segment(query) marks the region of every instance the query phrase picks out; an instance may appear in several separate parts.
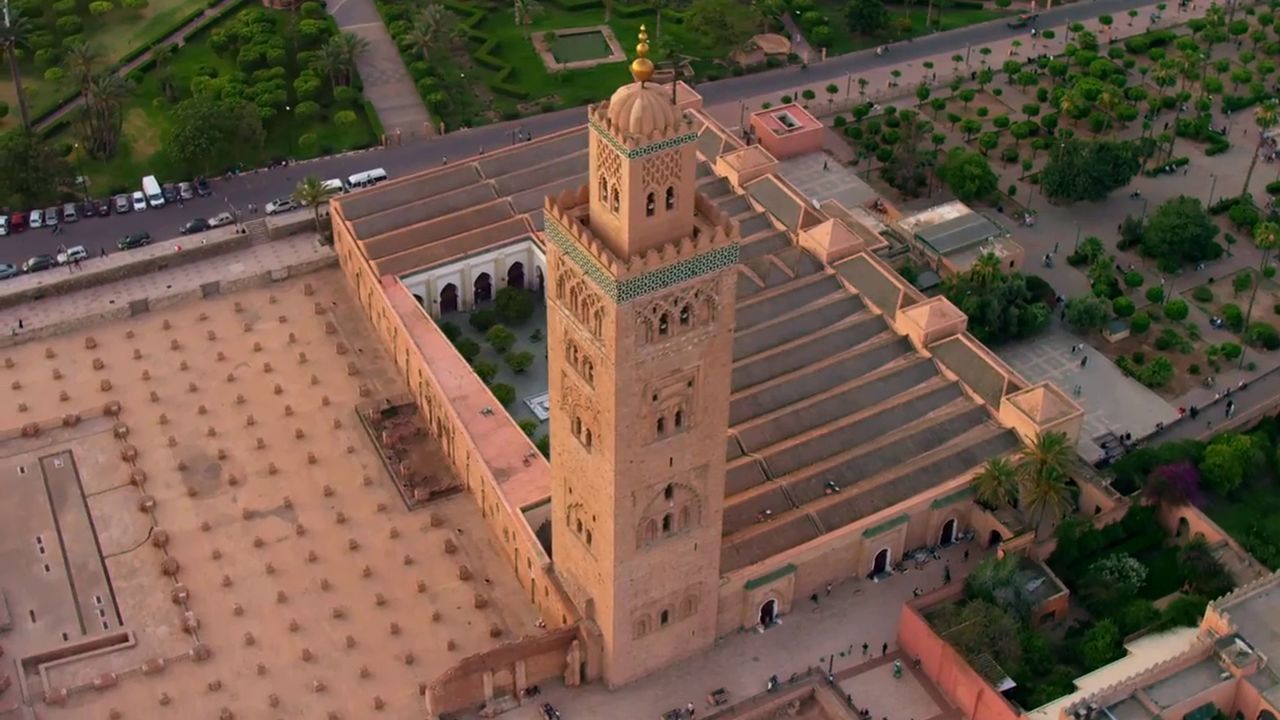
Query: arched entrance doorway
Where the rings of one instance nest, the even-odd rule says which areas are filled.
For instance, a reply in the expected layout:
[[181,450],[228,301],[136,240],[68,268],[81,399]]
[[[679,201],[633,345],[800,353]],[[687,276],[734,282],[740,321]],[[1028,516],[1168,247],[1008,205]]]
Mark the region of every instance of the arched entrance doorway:
[[1276,715],[1270,711],[1265,709],[1261,709],[1257,717],[1257,720],[1277,720]]
[[888,571],[890,563],[890,552],[889,548],[882,548],[876,554],[874,558],[870,574],[873,577],[880,575]]
[[993,547],[999,544],[1003,541],[1003,537],[999,531],[992,529],[988,538],[987,547]]
[[759,613],[759,624],[765,628],[771,627],[777,619],[777,600],[771,598],[762,604]]
[[541,267],[535,267],[536,289],[539,293],[543,292],[545,288],[544,285],[544,274]]
[[487,273],[482,273],[474,280],[474,285],[473,300],[476,305],[489,301],[492,297],[492,281],[491,276]]
[[440,293],[440,314],[446,314],[458,311],[458,287],[452,283],[448,283],[442,289]]
[[423,296],[413,292],[414,299],[418,302],[420,306],[425,306],[425,300]]
[[523,264],[517,261],[510,266],[507,273],[507,286],[523,289],[525,286],[525,276]]
[[1176,538],[1186,538],[1190,533],[1189,523],[1186,517],[1184,515],[1178,519],[1176,534]]
[[957,524],[956,519],[952,518],[943,523],[939,538],[939,544],[944,547],[952,544],[955,540]]

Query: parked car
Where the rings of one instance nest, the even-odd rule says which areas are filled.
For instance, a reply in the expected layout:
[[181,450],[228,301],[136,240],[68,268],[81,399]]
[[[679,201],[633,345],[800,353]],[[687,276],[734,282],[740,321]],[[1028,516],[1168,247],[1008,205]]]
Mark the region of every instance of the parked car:
[[213,217],[208,220],[208,226],[211,228],[221,227],[227,225],[233,224],[235,220],[233,215],[229,212],[223,212]]
[[1023,14],[1007,22],[1008,27],[1012,29],[1018,29],[1026,27],[1030,25],[1034,25],[1038,17],[1038,14]]
[[59,265],[71,263],[78,261],[82,261],[88,258],[88,251],[82,246],[73,246],[59,253],[56,258]]
[[0,263],[0,280],[10,279],[21,274],[21,270],[15,265],[7,263]]
[[165,203],[177,203],[179,195],[177,188],[173,183],[167,183],[162,186],[162,193]]
[[210,228],[210,224],[206,219],[197,217],[189,221],[179,228],[180,234],[186,235],[205,231]]
[[146,195],[141,191],[133,191],[131,199],[133,211],[140,212],[145,211],[148,206]]
[[22,264],[22,271],[25,273],[32,273],[50,269],[56,265],[56,261],[53,256],[46,254],[40,254],[32,257]]
[[115,212],[119,214],[129,213],[132,209],[132,205],[128,194],[120,194],[114,197],[113,201]]
[[38,229],[44,227],[44,210],[36,209],[30,212],[29,221],[29,226],[33,229]]
[[64,204],[62,208],[62,218],[65,223],[76,223],[79,219],[76,204],[68,202]]
[[266,214],[271,215],[288,211],[294,209],[296,205],[292,198],[286,197],[282,197],[273,200],[267,203],[265,210]]
[[28,213],[23,211],[19,211],[9,215],[9,231],[14,234],[23,232],[28,227]]
[[9,233],[9,215],[0,215],[0,236],[7,236]]
[[197,195],[203,197],[211,195],[212,191],[208,180],[204,178],[197,178],[195,181],[195,191]]
[[125,236],[116,243],[119,250],[127,250],[145,246],[151,244],[151,236],[146,232],[140,232]]
[[97,215],[97,208],[93,201],[87,200],[76,204],[78,216],[82,218],[89,218]]
[[[103,217],[107,217],[111,214],[112,208],[112,204],[109,199],[104,198],[95,201],[91,201],[90,205],[94,207],[98,216]],[[126,209],[128,205],[126,201]]]
[[182,182],[178,184],[178,193],[180,198],[185,201],[193,199],[195,195],[194,189],[191,182]]
[[59,222],[59,207],[52,207],[46,208],[44,212],[44,225],[47,227],[51,227],[56,226]]

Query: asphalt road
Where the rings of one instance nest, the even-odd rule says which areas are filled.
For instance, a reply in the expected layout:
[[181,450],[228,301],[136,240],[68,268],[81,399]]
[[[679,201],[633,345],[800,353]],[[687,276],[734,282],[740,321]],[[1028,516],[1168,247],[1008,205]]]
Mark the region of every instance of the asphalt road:
[[[456,160],[511,144],[517,130],[539,137],[582,124],[585,109],[575,108],[553,113],[456,132],[403,146],[318,159],[280,168],[248,172],[232,179],[212,181],[213,195],[188,202],[183,206],[170,205],[161,209],[104,218],[84,219],[56,235],[46,228],[0,238],[0,262],[19,263],[37,253],[55,253],[57,246],[83,245],[94,255],[101,247],[113,252],[116,240],[127,234],[147,230],[157,242],[178,235],[178,227],[193,217],[211,217],[233,206],[243,212],[251,202],[263,208],[270,199],[290,194],[300,178],[313,173],[323,178],[342,178],[369,168],[382,167],[394,178],[442,164],[446,158]],[[1008,28],[1004,19],[898,43],[883,57],[869,50],[837,57],[805,68],[790,67],[753,75],[700,84],[697,88],[707,107],[731,103],[747,97],[785,92],[803,84],[838,80],[851,73],[863,73],[943,53],[962,53],[966,50],[1025,32]],[[1058,7],[1040,14],[1040,27],[1051,27],[1111,14],[1118,17],[1128,10],[1149,4],[1150,0],[1090,0]],[[160,178],[162,182],[178,181],[182,178]]]

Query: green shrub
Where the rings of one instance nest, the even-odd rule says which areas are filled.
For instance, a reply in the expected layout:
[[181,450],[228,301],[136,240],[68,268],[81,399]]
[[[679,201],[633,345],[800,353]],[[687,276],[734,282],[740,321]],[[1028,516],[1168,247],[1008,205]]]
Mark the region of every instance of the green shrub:
[[467,337],[460,337],[454,344],[459,353],[465,360],[470,361],[480,354],[482,348],[477,341]]
[[1131,332],[1140,334],[1146,332],[1150,329],[1152,322],[1150,315],[1145,312],[1137,312],[1132,318],[1130,322]]
[[1193,299],[1199,302],[1211,302],[1214,298],[1212,290],[1207,286],[1202,285],[1195,288],[1192,292]]
[[1177,298],[1170,301],[1164,305],[1164,315],[1169,319],[1175,321],[1181,321],[1186,319],[1189,314],[1189,306],[1184,300]]
[[485,332],[498,323],[498,317],[496,311],[490,308],[483,308],[472,312],[468,321],[473,328],[480,332]]
[[1245,338],[1249,345],[1255,347],[1260,347],[1266,350],[1273,350],[1280,349],[1280,334],[1274,326],[1262,321],[1255,321],[1250,323],[1245,334]]
[[1125,318],[1132,316],[1136,309],[1133,301],[1126,297],[1121,296],[1115,299],[1112,303],[1112,307],[1113,311],[1118,317]]
[[1251,271],[1246,271],[1236,274],[1232,280],[1233,290],[1237,295],[1251,288],[1253,283],[1253,275]]
[[1196,363],[1193,363],[1188,366],[1188,373],[1193,376],[1197,376],[1201,374],[1201,369],[1200,365]]
[[1154,303],[1159,303],[1163,301],[1164,297],[1164,293],[1163,286],[1150,286],[1145,292],[1145,296],[1148,301]]
[[1220,307],[1220,313],[1227,327],[1234,331],[1239,332],[1244,327],[1244,316],[1243,312],[1239,306],[1233,303],[1226,303]]
[[462,330],[458,325],[450,321],[444,321],[439,324],[439,328],[444,336],[451,342],[456,342],[458,338],[462,337]]
[[476,375],[487,384],[497,376],[499,369],[496,364],[482,359],[474,359],[471,364]]
[[503,325],[497,324],[489,328],[485,335],[486,340],[492,348],[500,354],[505,353],[514,345],[517,339],[514,333]]
[[535,358],[531,352],[525,351],[512,351],[506,353],[504,357],[504,361],[511,370],[517,373],[521,373],[527,370],[533,363]]
[[1225,342],[1217,346],[1220,355],[1228,360],[1234,361],[1239,358],[1243,351],[1242,347],[1238,344],[1233,342]]
[[539,422],[529,419],[519,420],[517,424],[528,437],[532,438],[539,426]]
[[546,459],[550,459],[551,448],[549,435],[543,435],[536,440],[535,445],[537,448]]
[[1145,282],[1143,277],[1138,271],[1127,271],[1124,276],[1124,282],[1127,287],[1134,288],[1140,287]]
[[1133,352],[1130,356],[1133,362],[1138,365],[1143,365],[1146,359],[1145,352],[1139,350]]
[[[1277,273],[1277,267],[1269,265],[1263,269],[1263,276],[1268,279],[1274,278]],[[4,117],[1,114],[0,117]]]

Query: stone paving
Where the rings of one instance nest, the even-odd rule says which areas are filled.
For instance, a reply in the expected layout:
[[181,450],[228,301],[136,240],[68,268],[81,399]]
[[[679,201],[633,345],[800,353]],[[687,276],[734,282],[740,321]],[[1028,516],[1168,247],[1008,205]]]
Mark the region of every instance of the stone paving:
[[815,152],[782,161],[779,165],[779,174],[810,199],[820,203],[832,198],[846,208],[863,207],[879,197],[879,193],[858,176],[853,168],[842,164],[824,152]]
[[[75,520],[75,502],[91,514],[121,619],[119,627],[104,606],[105,630],[88,625],[79,641],[126,629],[138,638],[133,646],[69,659],[48,672],[56,704],[41,704],[39,681],[31,688],[40,718],[420,718],[419,682],[434,677],[463,658],[535,631],[536,615],[467,496],[452,497],[415,514],[406,510],[353,409],[357,404],[407,392],[337,270],[325,270],[269,286],[198,300],[1,350],[0,378],[8,388],[0,453],[28,466],[27,473],[6,472],[6,482],[38,483],[58,466],[37,467],[33,458],[72,457],[80,480],[59,480],[69,502],[58,501],[59,520]],[[82,539],[59,544],[55,530],[26,527],[0,547],[0,579],[26,587],[46,576],[32,560],[31,533],[42,534],[51,558],[70,555],[73,575],[101,562]],[[47,624],[32,623],[19,643],[3,635],[11,656],[61,647],[69,615],[25,591],[12,596],[15,617],[50,614]],[[18,697],[16,687],[0,698],[1,707]],[[63,701],[56,688],[73,690]]]
[[[1178,416],[1176,409],[1149,389],[1125,375],[1106,356],[1087,345],[1073,354],[1072,348],[1082,341],[1055,319],[1050,328],[1034,339],[1001,347],[998,353],[1001,358],[1032,383],[1049,379],[1065,392],[1073,395],[1076,387],[1081,388],[1077,400],[1086,411],[1084,426],[1077,444],[1077,451],[1086,459],[1092,462],[1102,457],[1102,450],[1093,440],[1109,431],[1119,435],[1129,431],[1135,437],[1142,437],[1154,431],[1157,423],[1172,423]],[[1081,362],[1086,356],[1087,364],[1082,367]]]
[[353,33],[369,42],[368,50],[357,58],[357,67],[363,86],[363,95],[374,107],[385,132],[392,137],[399,135],[403,140],[431,137],[436,133],[431,118],[403,61],[372,0],[327,0],[327,8],[342,31]]
[[[902,605],[912,598],[912,589],[931,590],[940,586],[944,562],[950,565],[954,582],[963,582],[969,571],[989,553],[972,543],[942,550],[943,561],[934,561],[920,570],[913,569],[878,583],[860,578],[839,583],[814,606],[809,599],[797,599],[794,611],[766,632],[742,631],[720,639],[712,650],[612,692],[598,683],[568,690],[558,683],[542,685],[542,695],[523,707],[503,716],[516,720],[540,720],[540,702],[551,702],[568,718],[658,718],[661,713],[692,701],[701,713],[707,712],[705,697],[712,689],[724,687],[734,703],[761,692],[770,674],[784,678],[812,667],[826,668],[829,656],[835,653],[834,670],[839,677],[849,670],[856,678],[842,680],[858,690],[853,699],[856,705],[870,707],[875,717],[891,720],[922,720],[937,713],[922,714],[931,702],[938,706],[942,696],[926,688],[923,676],[889,682],[877,682],[884,643],[891,659],[897,650],[894,642]],[[861,643],[869,643],[869,656],[862,656]],[[961,559],[966,548],[973,554],[967,562]],[[857,679],[868,672],[871,680]]]

